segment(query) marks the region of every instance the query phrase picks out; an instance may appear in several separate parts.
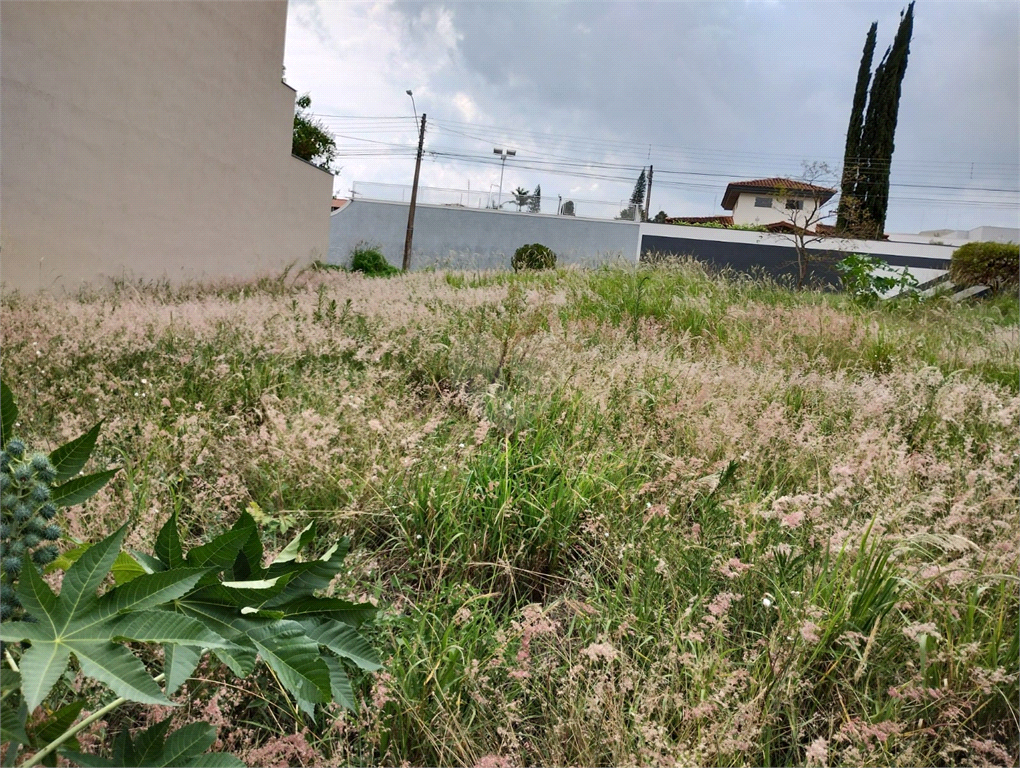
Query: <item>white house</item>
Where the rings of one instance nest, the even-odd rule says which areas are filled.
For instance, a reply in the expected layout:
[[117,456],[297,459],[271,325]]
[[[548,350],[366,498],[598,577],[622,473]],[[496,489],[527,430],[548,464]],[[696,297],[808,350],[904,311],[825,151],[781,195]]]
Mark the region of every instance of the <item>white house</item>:
[[800,181],[783,178],[768,178],[729,183],[722,200],[722,208],[732,211],[732,224],[737,225],[754,225],[765,226],[777,224],[793,224],[814,231],[818,224],[817,210],[836,194],[836,190],[814,185]]

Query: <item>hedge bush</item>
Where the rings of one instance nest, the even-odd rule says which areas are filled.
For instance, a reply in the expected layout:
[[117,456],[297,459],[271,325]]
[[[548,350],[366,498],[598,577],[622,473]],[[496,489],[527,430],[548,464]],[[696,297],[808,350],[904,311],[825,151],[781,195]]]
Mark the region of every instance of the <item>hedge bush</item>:
[[512,259],[511,265],[515,272],[527,269],[533,270],[552,269],[556,267],[556,254],[546,246],[536,243],[524,245],[517,249]]
[[950,278],[956,285],[987,285],[994,289],[1017,285],[1020,268],[1020,245],[992,242],[972,242],[961,246],[952,255],[950,269]]
[[351,271],[361,272],[369,276],[390,276],[400,273],[399,269],[389,264],[378,248],[359,244],[352,252],[351,261]]

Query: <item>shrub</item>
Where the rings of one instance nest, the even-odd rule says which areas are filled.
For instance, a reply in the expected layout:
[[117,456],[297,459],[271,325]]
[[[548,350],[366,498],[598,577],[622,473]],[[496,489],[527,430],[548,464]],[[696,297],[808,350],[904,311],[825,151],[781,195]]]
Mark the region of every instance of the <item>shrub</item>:
[[364,245],[359,245],[354,248],[351,257],[351,270],[364,273],[369,276],[390,276],[400,273],[399,269],[390,265],[379,249],[375,247]]
[[1007,286],[1017,286],[1020,267],[1020,245],[992,242],[972,242],[962,246],[953,253],[950,268],[950,279],[958,285],[974,285],[983,284],[997,290]]
[[517,249],[511,261],[511,265],[515,272],[528,269],[538,270],[547,269],[554,269],[556,265],[556,254],[546,246],[537,243],[524,245]]
[[[889,270],[888,262],[878,258],[862,254],[852,254],[835,265],[844,289],[855,302],[862,304],[872,304],[886,292],[897,286],[898,282],[896,278],[876,274],[880,270]],[[905,268],[903,273],[904,277],[909,274]]]

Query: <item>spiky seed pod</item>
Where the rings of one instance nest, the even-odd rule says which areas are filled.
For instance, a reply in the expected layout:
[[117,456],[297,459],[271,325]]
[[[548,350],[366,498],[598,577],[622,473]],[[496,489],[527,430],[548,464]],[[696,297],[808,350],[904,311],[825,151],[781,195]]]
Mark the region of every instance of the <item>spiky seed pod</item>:
[[31,458],[29,462],[35,472],[47,470],[54,473],[55,470],[48,456],[42,453],[36,453]]
[[12,458],[5,449],[4,451],[0,451],[0,471],[6,472],[9,468]]
[[17,522],[23,523],[30,519],[33,515],[33,511],[27,504],[19,503],[15,508],[14,513],[14,517]]
[[0,539],[5,539],[9,538],[11,532],[9,524],[5,523],[0,523]]
[[10,605],[6,602],[0,602],[0,620],[6,620],[12,617],[14,612],[13,606]]
[[33,473],[29,464],[19,463],[14,469],[12,473],[14,480],[20,484],[25,484],[32,480]]
[[26,546],[25,542],[22,540],[15,540],[9,547],[7,551],[11,555],[19,557],[24,554]]
[[55,516],[57,509],[55,505],[51,503],[47,503],[42,505],[39,510],[39,515],[45,520],[51,520]]
[[49,541],[56,541],[62,536],[62,529],[57,525],[48,525],[43,532],[43,538]]
[[13,510],[20,500],[19,494],[12,492],[4,493],[0,496],[0,508],[7,510]]
[[22,562],[22,558],[14,555],[9,555],[0,560],[0,569],[11,575],[16,575],[21,572]]
[[30,494],[30,500],[36,504],[42,504],[50,500],[50,487],[42,482],[39,482],[34,485]]
[[36,550],[32,555],[32,560],[37,564],[41,566],[47,565],[55,560],[60,552],[54,544],[48,544]]
[[15,459],[21,459],[25,450],[25,445],[20,439],[11,439],[6,445],[6,452]]
[[38,534],[32,533],[27,533],[22,540],[25,547],[32,549],[39,545],[43,539]]
[[41,520],[38,517],[34,517],[26,523],[23,529],[23,534],[33,534],[41,536],[45,530],[45,526]]
[[12,604],[17,604],[17,599],[16,594],[12,586],[5,582],[0,585],[0,602]]
[[6,492],[10,487],[12,483],[11,476],[5,472],[6,473],[0,473],[0,492]]

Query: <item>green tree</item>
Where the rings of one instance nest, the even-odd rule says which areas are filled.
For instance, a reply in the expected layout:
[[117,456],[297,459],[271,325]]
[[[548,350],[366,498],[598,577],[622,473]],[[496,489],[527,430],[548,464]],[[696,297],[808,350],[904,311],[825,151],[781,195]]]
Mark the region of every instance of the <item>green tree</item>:
[[292,154],[325,170],[333,172],[332,164],[336,157],[337,152],[334,138],[328,131],[325,125],[311,117],[309,111],[312,102],[309,94],[305,93],[297,99],[297,108],[294,119],[292,145]]
[[560,210],[561,215],[570,216],[575,216],[575,206],[573,200],[566,200],[563,204]]
[[528,212],[539,213],[541,209],[541,189],[540,185],[537,185],[528,203]]
[[847,207],[857,198],[857,188],[860,170],[860,153],[861,135],[864,124],[865,110],[871,76],[871,69],[877,34],[877,22],[873,22],[868,34],[860,64],[846,140],[841,187],[841,198],[837,214],[837,228],[844,232],[848,227]]
[[530,191],[519,186],[512,192],[514,198],[514,202],[518,207],[518,211],[521,211],[524,206],[528,203],[530,196]]
[[655,223],[666,223],[666,219],[668,218],[668,214],[664,211],[660,210],[655,216],[652,221]]
[[893,44],[886,52],[876,70],[872,83],[858,154],[861,159],[859,176],[854,196],[861,201],[861,217],[870,223],[871,236],[880,237],[884,229],[888,206],[890,174],[902,81],[906,71],[913,21],[913,1],[903,13]]
[[643,168],[635,184],[630,200],[631,203],[637,205],[644,205],[647,183],[645,168],[644,170]]

